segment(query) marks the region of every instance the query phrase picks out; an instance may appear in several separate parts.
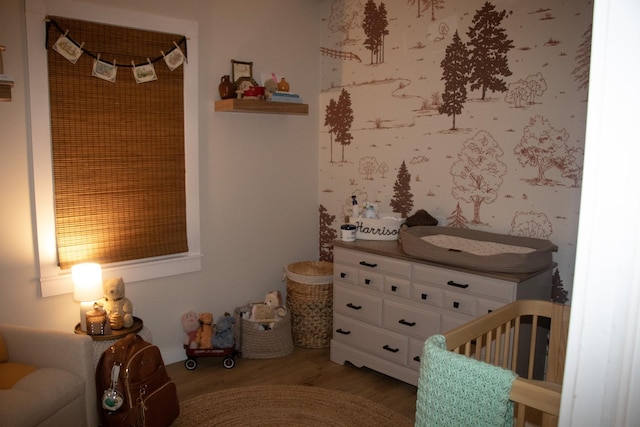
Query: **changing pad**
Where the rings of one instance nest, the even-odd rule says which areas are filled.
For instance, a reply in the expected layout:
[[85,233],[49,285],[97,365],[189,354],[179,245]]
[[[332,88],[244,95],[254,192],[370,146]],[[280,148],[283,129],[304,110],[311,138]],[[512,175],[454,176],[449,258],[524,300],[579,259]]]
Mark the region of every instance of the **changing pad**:
[[476,230],[447,227],[420,226],[400,229],[400,241],[402,249],[408,255],[429,261],[480,271],[503,273],[533,273],[549,267],[552,263],[552,252],[557,251],[558,247],[548,240],[492,233]]

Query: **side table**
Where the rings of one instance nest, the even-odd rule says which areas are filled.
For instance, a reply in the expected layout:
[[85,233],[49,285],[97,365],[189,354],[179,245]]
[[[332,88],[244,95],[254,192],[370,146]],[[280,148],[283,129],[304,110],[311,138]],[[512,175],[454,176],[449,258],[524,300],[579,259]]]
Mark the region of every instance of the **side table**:
[[[146,341],[152,344],[152,335],[150,330],[144,326],[142,320],[134,316],[134,323],[132,327],[112,331],[112,334],[108,335],[90,335],[93,341],[93,356],[94,368],[96,367],[102,354],[117,341],[130,333],[136,333]],[[82,331],[78,322],[74,331],[77,334],[86,335],[86,332]]]

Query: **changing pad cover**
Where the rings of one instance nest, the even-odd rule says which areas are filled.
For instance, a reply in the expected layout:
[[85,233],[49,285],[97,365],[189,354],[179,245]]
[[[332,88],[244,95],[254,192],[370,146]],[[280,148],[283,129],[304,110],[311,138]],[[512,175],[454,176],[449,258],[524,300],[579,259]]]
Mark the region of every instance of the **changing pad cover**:
[[401,229],[399,238],[402,249],[407,255],[428,261],[479,271],[522,274],[533,273],[548,268],[552,263],[552,252],[557,251],[558,247],[548,240],[486,232],[482,231],[449,227],[425,226],[419,226]]

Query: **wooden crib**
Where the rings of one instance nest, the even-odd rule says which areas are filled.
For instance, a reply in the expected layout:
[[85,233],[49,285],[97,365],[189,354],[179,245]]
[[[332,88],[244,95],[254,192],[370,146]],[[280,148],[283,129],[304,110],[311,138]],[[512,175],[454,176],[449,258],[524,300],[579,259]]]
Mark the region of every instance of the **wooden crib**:
[[444,334],[448,350],[514,371],[519,375],[515,380],[509,398],[514,402],[515,416],[514,425],[520,427],[528,425],[556,426],[558,421],[570,309],[567,305],[544,301],[530,300],[518,300],[450,331]]

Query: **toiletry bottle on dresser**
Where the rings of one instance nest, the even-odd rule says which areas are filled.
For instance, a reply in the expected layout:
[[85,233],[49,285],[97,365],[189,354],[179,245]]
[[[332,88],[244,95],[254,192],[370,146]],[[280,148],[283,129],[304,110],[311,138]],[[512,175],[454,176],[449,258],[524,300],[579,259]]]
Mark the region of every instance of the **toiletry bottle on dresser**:
[[358,203],[355,195],[352,195],[352,216],[351,221],[355,221],[358,219],[359,215]]

